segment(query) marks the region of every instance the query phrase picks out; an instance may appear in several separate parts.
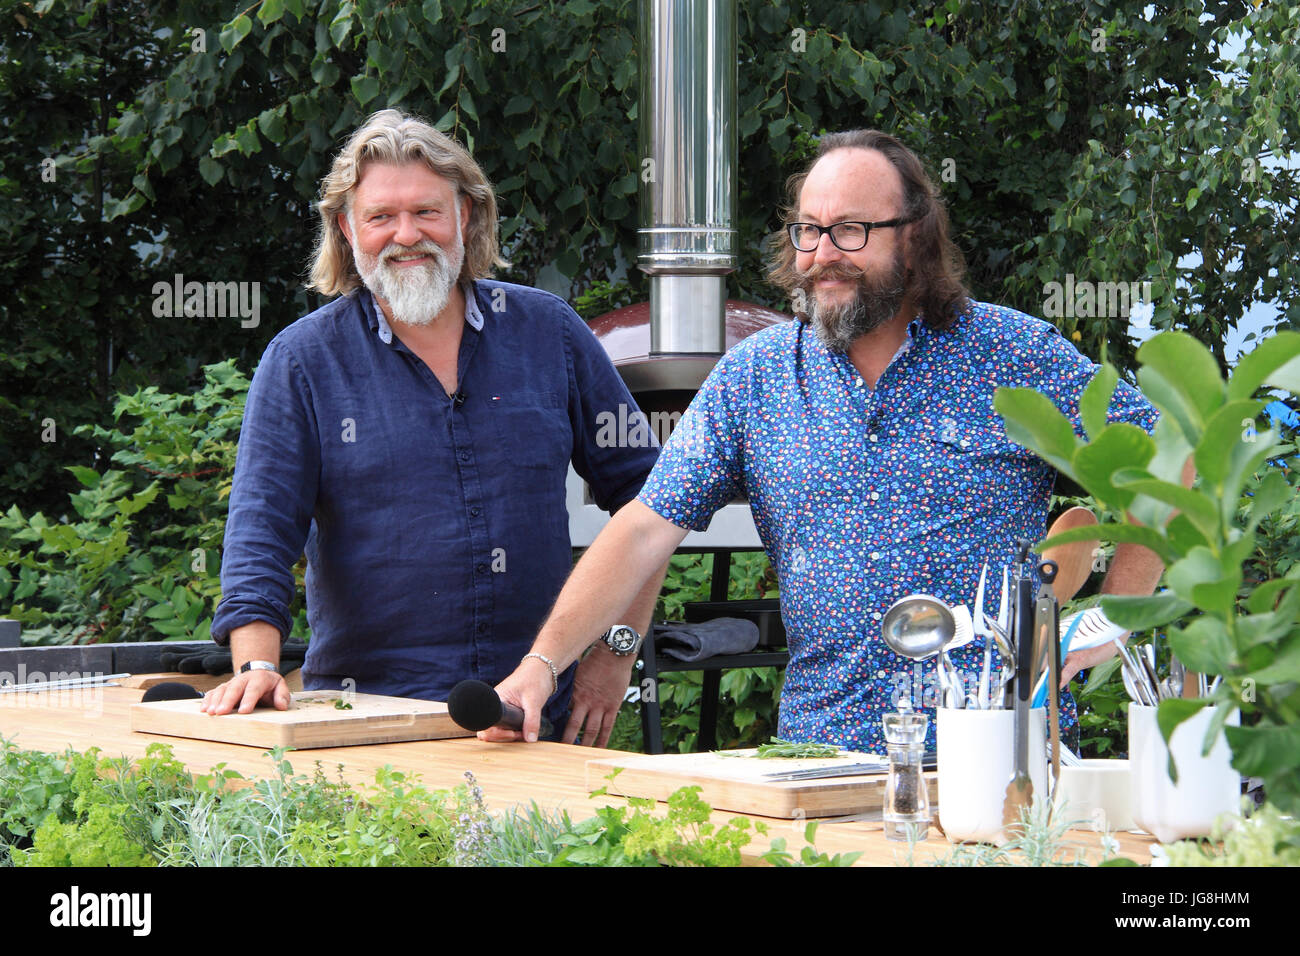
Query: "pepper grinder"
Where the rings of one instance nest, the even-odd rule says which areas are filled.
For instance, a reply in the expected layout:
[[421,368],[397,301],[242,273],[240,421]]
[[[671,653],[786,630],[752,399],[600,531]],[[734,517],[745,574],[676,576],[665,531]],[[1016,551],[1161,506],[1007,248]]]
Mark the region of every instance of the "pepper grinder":
[[910,698],[903,697],[898,704],[898,712],[885,714],[882,721],[890,764],[886,784],[882,814],[887,839],[897,841],[927,840],[931,816],[927,787],[922,768],[928,716],[914,711]]

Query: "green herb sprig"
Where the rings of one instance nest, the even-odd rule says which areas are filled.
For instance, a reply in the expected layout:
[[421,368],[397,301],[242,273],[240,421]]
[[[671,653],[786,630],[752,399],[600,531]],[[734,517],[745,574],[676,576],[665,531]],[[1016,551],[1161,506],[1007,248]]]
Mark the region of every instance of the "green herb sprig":
[[784,740],[774,736],[769,743],[760,745],[757,749],[755,756],[760,759],[783,758],[824,758],[841,756],[841,748],[836,745],[820,743],[798,743]]

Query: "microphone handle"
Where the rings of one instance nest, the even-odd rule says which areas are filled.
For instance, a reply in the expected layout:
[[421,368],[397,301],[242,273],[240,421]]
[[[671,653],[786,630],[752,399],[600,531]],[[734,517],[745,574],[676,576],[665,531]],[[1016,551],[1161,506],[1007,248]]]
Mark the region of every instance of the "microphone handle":
[[[502,715],[496,726],[522,731],[525,716],[523,711],[509,703],[502,701]],[[551,736],[553,732],[553,726],[547,718],[542,715],[539,730],[539,739]]]

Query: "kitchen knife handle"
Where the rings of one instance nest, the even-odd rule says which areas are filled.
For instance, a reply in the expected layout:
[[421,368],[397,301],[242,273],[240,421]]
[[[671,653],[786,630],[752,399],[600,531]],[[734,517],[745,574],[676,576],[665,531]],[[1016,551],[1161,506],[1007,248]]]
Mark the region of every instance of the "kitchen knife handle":
[[1027,578],[1022,578],[1019,583],[1018,608],[1017,659],[1016,690],[1017,698],[1027,702],[1030,698],[1035,675],[1031,673],[1034,666],[1033,657],[1035,614],[1034,600],[1031,581]]

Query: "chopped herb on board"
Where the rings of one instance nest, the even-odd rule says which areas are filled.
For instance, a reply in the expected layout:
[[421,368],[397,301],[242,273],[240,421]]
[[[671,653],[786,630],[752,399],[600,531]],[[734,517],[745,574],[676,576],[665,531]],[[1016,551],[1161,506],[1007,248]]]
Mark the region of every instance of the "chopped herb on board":
[[760,745],[757,749],[755,756],[760,759],[781,758],[820,758],[841,756],[840,749],[837,745],[817,743],[796,743],[773,737],[770,743]]

